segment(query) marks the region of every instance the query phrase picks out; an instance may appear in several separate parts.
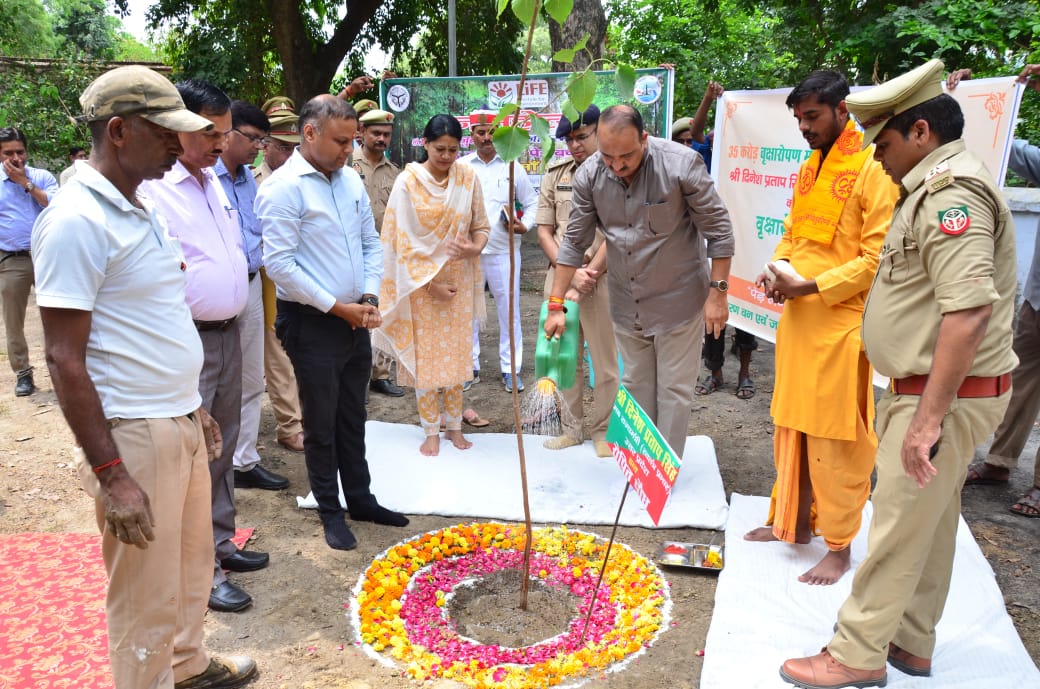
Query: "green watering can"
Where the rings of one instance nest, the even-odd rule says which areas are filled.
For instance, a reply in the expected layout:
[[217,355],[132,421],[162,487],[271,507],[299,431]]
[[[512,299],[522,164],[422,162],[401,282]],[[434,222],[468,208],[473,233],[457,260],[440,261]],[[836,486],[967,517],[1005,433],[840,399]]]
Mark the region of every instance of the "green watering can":
[[554,382],[558,389],[567,389],[575,385],[576,367],[582,344],[580,337],[579,308],[578,303],[568,300],[564,303],[566,320],[565,330],[562,336],[546,339],[544,332],[544,325],[549,312],[548,301],[543,302],[540,313],[538,335],[536,339],[535,364],[535,374],[537,380],[548,379]]

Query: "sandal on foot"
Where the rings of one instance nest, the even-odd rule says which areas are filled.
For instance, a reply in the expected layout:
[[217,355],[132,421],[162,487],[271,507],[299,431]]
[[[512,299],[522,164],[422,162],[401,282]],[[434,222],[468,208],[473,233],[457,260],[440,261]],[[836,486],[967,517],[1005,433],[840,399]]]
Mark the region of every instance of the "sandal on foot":
[[476,411],[470,408],[463,411],[462,420],[466,425],[474,427],[485,427],[490,425],[490,421],[482,418]]
[[1036,518],[1040,517],[1040,487],[1034,487],[1019,498],[1009,509],[1012,513],[1029,518]]
[[740,378],[735,394],[738,399],[745,400],[751,399],[756,393],[756,388],[753,381],[750,377]]
[[708,395],[713,393],[723,385],[723,381],[712,374],[710,374],[702,382],[698,382],[695,387],[695,393],[699,395]]
[[[1009,483],[1009,471],[1006,469],[1001,473],[1000,468],[989,465],[984,462],[974,462],[969,465],[964,485],[1003,485]],[[997,478],[1000,474],[1004,478]]]

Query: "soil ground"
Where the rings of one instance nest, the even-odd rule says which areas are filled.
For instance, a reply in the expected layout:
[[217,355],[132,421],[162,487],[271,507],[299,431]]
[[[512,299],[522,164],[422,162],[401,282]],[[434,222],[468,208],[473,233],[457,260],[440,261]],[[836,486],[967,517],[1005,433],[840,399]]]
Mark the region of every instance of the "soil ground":
[[[292,485],[285,491],[237,490],[238,525],[256,527],[250,548],[271,552],[270,568],[231,577],[253,595],[256,604],[240,614],[209,613],[206,621],[207,645],[213,652],[251,654],[261,667],[256,689],[390,689],[416,686],[412,681],[364,656],[353,644],[353,631],[344,611],[353,585],[375,555],[403,538],[457,522],[441,517],[415,516],[405,530],[365,523],[351,524],[361,545],[352,552],[332,551],[325,545],[316,513],[296,508],[295,497],[309,491],[302,455],[286,451],[275,442],[273,418],[266,402],[258,447],[267,467],[288,476]],[[44,363],[39,315],[32,303],[27,326],[39,392],[28,398],[13,397],[14,377],[0,354],[0,533],[37,532],[91,532],[95,530],[92,501],[81,491],[72,463],[72,439],[63,419]],[[1009,612],[1035,663],[1040,657],[1040,521],[1009,514],[1007,507],[1031,484],[1033,455],[1040,437],[1037,427],[1007,487],[967,487],[962,510],[995,573]],[[758,393],[748,402],[735,398],[736,357],[727,356],[724,387],[710,396],[696,398],[690,424],[690,434],[706,434],[713,439],[726,492],[768,496],[773,478],[770,400],[773,384],[773,347],[763,342],[751,365]],[[674,624],[646,654],[620,673],[595,679],[588,685],[612,689],[691,688],[699,685],[702,649],[712,613],[716,579],[711,573],[665,570],[672,589]],[[523,371],[524,380],[532,383],[533,347],[545,263],[531,237],[524,245],[521,306],[528,356]],[[486,378],[466,395],[466,404],[493,422],[484,432],[512,432],[512,400],[498,381]],[[651,558],[663,540],[708,543],[715,533],[696,529],[655,530],[622,527],[618,539]],[[396,400],[373,394],[368,411],[371,419],[410,424],[418,422],[413,394]],[[497,371],[497,324],[483,332],[482,370]],[[369,462],[394,461],[389,457],[369,456]],[[490,323],[496,324],[493,302],[489,301]],[[608,537],[608,528],[592,527],[592,531]],[[452,682],[438,682],[433,687],[454,687]],[[480,432],[466,432],[477,443]]]

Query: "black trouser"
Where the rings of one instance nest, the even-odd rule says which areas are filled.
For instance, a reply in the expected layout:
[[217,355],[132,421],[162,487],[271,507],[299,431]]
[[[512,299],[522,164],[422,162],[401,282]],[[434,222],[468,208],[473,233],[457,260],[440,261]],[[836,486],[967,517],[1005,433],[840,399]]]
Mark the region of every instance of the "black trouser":
[[[705,335],[703,344],[702,353],[705,367],[709,372],[722,369],[725,357],[725,327],[717,338],[709,333]],[[758,345],[756,338],[751,334],[734,327],[735,333],[735,342],[734,349],[742,351],[753,351],[757,349]]]
[[311,489],[318,504],[318,511],[323,522],[343,516],[343,510],[338,498],[337,472],[342,483],[348,511],[367,511],[377,503],[370,491],[370,478],[365,449],[365,424],[366,420],[365,393],[372,364],[372,353],[369,331],[363,328],[354,329],[344,320],[294,302],[278,300],[275,330],[293,365],[299,389],[304,435],[305,459]]

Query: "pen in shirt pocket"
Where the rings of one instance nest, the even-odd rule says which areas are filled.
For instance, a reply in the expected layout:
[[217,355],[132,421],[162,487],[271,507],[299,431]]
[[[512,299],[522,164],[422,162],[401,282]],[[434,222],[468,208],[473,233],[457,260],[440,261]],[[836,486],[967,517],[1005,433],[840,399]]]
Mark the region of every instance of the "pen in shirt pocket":
[[230,219],[232,217],[231,213],[233,209],[230,205],[224,207],[225,212],[227,216]]

